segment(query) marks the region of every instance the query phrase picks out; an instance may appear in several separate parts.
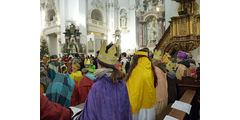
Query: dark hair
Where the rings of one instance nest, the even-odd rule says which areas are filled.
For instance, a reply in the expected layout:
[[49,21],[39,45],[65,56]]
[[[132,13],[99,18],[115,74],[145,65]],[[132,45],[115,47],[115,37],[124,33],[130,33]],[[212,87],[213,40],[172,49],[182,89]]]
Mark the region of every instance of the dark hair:
[[[97,60],[97,61],[100,65],[104,67],[113,69],[112,73],[111,74],[110,78],[112,81],[112,82],[116,84],[119,83],[120,80],[124,80],[123,79],[125,76],[125,74],[119,70],[113,65],[110,65],[101,61],[98,59]],[[107,53],[109,48],[112,48],[110,47],[114,44],[110,44],[106,47],[106,51],[105,52]],[[114,55],[117,56],[117,54]]]
[[98,55],[100,51],[99,50],[96,52],[97,54]]
[[[130,69],[128,74],[126,78],[126,82],[128,80],[131,75],[131,74],[133,70],[137,65],[138,63],[138,59],[142,57],[146,57],[147,56],[141,55],[134,55],[132,59],[132,61]],[[151,63],[151,68],[153,73],[154,79],[154,87],[156,87],[158,83],[157,80],[157,78],[154,67],[151,60],[150,59],[148,55],[147,58],[148,58]],[[144,48],[145,49],[141,49],[138,51],[148,52],[149,53],[148,49]]]
[[124,53],[123,51],[122,56],[126,57],[127,55],[125,51]]

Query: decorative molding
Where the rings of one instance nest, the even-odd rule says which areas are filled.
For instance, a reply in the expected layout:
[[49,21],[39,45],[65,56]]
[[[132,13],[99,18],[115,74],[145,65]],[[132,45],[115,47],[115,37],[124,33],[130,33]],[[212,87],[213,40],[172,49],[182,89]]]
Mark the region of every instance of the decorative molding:
[[99,0],[93,0],[91,3],[92,6],[98,9],[102,9],[103,11],[103,8],[104,4]]
[[57,34],[61,32],[61,26],[59,25],[55,25],[48,27],[43,30],[43,35],[46,35],[54,33]]

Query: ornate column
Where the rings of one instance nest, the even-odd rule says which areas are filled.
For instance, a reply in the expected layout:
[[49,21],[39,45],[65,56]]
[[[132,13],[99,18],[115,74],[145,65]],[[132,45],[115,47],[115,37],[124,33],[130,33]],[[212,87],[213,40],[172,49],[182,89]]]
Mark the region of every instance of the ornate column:
[[164,18],[159,18],[157,19],[158,23],[159,27],[158,26],[159,30],[158,29],[159,32],[158,34],[159,38],[157,42],[161,39],[164,33],[163,19]]
[[141,48],[143,45],[143,24],[144,23],[140,22],[140,35],[139,39],[140,37],[139,43],[138,43]]
[[58,57],[60,53],[62,57],[62,45],[61,36],[61,32],[58,32],[57,35],[57,53]]
[[148,44],[145,45],[146,38],[145,40],[146,37],[144,36],[146,35],[145,33],[146,31],[145,30],[146,22],[143,22],[142,27],[142,35],[143,35],[142,39],[143,37],[142,42],[142,47],[144,47]]

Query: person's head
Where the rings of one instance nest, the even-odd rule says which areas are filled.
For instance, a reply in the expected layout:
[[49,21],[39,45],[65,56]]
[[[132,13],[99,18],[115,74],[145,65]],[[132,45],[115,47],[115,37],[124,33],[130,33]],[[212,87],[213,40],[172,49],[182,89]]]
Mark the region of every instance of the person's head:
[[79,64],[75,62],[75,63],[72,64],[72,71],[75,72],[79,70],[80,69],[80,65]]
[[47,57],[45,56],[44,55],[42,59],[43,61],[47,60]]
[[83,68],[81,71],[83,76],[87,74],[89,72],[88,69],[89,68]]
[[127,56],[126,52],[124,52],[121,54],[121,58],[122,56],[123,58]]
[[58,61],[57,55],[53,55],[49,58],[51,58],[51,61],[55,62],[56,64]]
[[96,53],[96,57],[98,57],[100,51],[98,50]]
[[101,47],[98,57],[97,56],[98,69],[104,68],[108,68],[113,69],[113,71],[110,77],[113,83],[117,83],[125,77],[125,74],[118,70],[115,66],[117,64],[118,54],[117,52],[119,48],[118,48],[113,44],[112,43],[106,46],[106,41],[104,41]]
[[156,50],[155,48],[154,55],[152,61],[153,64],[155,65],[160,63],[162,59],[162,55],[161,57],[162,53],[161,50]]
[[177,60],[178,62],[184,60],[188,58],[188,54],[186,52],[180,51],[179,51],[177,56]]
[[[131,75],[132,72],[137,65],[138,63],[138,59],[143,57],[147,57],[148,59],[151,63],[151,68],[153,73],[154,79],[154,87],[158,86],[157,85],[157,77],[155,72],[154,67],[149,57],[149,50],[145,48],[143,49],[141,49],[137,51],[133,57],[131,62],[131,66],[128,74],[126,78],[126,82],[128,80]],[[141,55],[139,54],[137,53],[141,53]]]

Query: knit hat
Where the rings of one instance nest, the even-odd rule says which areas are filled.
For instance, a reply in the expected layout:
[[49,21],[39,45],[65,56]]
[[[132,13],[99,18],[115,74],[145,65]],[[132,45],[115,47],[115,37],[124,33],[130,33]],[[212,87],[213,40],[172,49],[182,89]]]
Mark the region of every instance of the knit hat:
[[186,52],[180,51],[179,50],[177,57],[179,59],[183,59],[183,60],[188,58],[188,54]]

